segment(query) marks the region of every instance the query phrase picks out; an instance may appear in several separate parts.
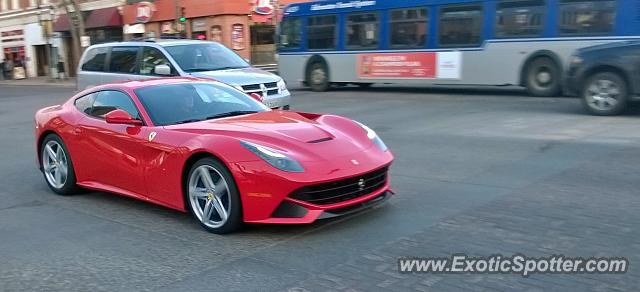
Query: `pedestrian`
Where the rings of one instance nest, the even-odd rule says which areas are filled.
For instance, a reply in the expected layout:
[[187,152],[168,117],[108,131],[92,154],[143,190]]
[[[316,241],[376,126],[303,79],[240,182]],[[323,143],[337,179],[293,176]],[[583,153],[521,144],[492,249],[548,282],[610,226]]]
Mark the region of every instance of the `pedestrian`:
[[0,72],[0,80],[4,80],[5,78],[4,64],[5,64],[4,60],[3,59],[0,63],[0,70],[3,72]]
[[12,59],[8,59],[4,64],[4,68],[6,79],[12,79],[12,72],[14,68],[14,64]]
[[64,63],[61,59],[57,64],[58,79],[64,79],[66,80],[65,70],[64,66]]

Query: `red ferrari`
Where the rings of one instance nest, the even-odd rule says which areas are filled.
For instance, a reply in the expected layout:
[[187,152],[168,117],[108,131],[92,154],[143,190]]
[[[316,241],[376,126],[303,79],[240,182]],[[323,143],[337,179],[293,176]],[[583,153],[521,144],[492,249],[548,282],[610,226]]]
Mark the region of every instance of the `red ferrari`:
[[50,189],[63,196],[83,188],[111,192],[144,200],[182,211],[189,211],[207,231],[226,234],[239,228],[243,222],[260,223],[310,223],[317,219],[342,215],[380,204],[392,195],[387,172],[394,157],[375,132],[363,124],[340,116],[271,110],[250,96],[226,84],[205,80],[171,78],[103,85],[81,92],[63,104],[40,109],[35,116],[35,130],[40,168]]

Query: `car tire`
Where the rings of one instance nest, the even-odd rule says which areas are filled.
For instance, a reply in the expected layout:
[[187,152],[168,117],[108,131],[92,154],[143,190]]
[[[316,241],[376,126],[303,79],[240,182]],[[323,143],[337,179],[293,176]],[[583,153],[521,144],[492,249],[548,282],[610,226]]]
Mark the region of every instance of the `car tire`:
[[529,94],[533,96],[546,97],[559,95],[561,88],[561,76],[560,69],[557,63],[548,57],[538,57],[529,63],[525,72],[525,85]]
[[79,189],[76,184],[76,178],[71,156],[62,139],[57,134],[50,134],[44,138],[40,147],[40,166],[46,182],[50,189],[57,194],[62,195],[71,195],[77,193]]
[[325,64],[320,62],[312,63],[308,70],[307,83],[312,91],[319,92],[327,91],[329,89],[330,85],[328,72],[328,68]]
[[191,167],[184,187],[186,200],[189,211],[200,225],[206,230],[213,233],[220,234],[230,233],[239,229],[242,225],[242,209],[241,202],[237,186],[231,174],[224,164],[216,159],[207,157],[199,160]]
[[588,77],[581,89],[582,104],[588,112],[594,115],[605,116],[617,115],[622,113],[626,108],[628,100],[628,88],[626,82],[623,77],[616,73],[612,72],[599,72]]

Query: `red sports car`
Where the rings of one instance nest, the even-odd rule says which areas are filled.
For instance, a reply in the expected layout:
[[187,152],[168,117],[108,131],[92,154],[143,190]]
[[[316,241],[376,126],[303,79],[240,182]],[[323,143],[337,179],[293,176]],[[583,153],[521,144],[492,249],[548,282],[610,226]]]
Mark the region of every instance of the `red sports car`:
[[309,223],[319,219],[345,214],[382,203],[392,194],[387,173],[394,157],[375,132],[366,126],[344,117],[288,111],[271,110],[253,98],[230,86],[214,81],[176,78],[138,81],[100,86],[81,92],[63,104],[40,109],[35,116],[35,130],[40,168],[49,187],[58,194],[72,194],[78,187],[122,194],[182,211],[189,211],[206,230],[216,233],[232,232],[245,223]]

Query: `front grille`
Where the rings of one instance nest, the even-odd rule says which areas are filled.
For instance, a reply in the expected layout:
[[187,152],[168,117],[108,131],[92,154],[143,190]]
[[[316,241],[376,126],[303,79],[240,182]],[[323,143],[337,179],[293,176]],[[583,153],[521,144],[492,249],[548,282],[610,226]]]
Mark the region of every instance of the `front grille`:
[[267,96],[279,94],[279,90],[277,84],[277,82],[268,82],[270,83],[258,84],[253,84],[243,85],[241,86],[243,90],[244,91],[248,94],[253,93],[257,93],[261,95],[262,96],[263,95],[262,88],[262,84],[266,90],[266,94]]
[[380,169],[358,176],[332,182],[314,185],[301,188],[295,191],[289,195],[290,198],[303,201],[314,204],[323,205],[337,203],[354,199],[371,193],[377,190],[383,186],[387,180],[388,166]]

